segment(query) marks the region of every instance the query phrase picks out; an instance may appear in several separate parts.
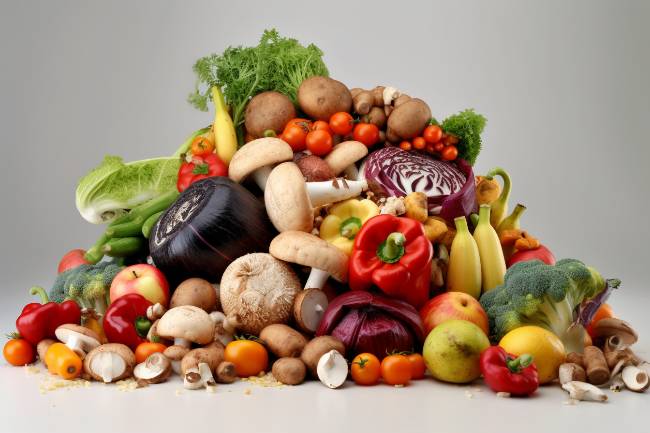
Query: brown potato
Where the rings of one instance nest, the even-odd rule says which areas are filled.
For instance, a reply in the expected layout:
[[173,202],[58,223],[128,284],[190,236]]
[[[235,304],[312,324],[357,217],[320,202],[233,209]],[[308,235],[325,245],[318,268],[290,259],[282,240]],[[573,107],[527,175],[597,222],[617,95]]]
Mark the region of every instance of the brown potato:
[[388,117],[388,130],[403,139],[409,139],[418,136],[423,130],[431,118],[431,112],[429,107],[422,99],[412,98],[393,110]]
[[336,80],[326,77],[318,76],[314,76],[303,81],[298,90],[298,101],[301,109],[309,116],[314,119],[319,120],[328,121],[333,114],[340,111],[349,112],[352,106],[352,97],[348,88],[342,83]]
[[272,369],[272,373],[275,379],[284,384],[291,385],[298,385],[304,381],[306,374],[306,367],[302,360],[298,358],[288,358],[281,358],[274,362]]
[[288,326],[283,324],[272,324],[264,328],[260,334],[260,338],[272,353],[280,358],[285,357],[298,357],[302,353],[303,349],[307,343],[307,339],[299,332]]
[[305,364],[314,377],[317,377],[317,365],[320,357],[331,350],[336,350],[345,356],[345,347],[343,343],[335,337],[329,336],[319,336],[311,340],[304,348],[301,355],[301,359]]
[[198,278],[189,278],[178,285],[173,294],[170,301],[170,308],[187,305],[191,305],[200,308],[209,313],[215,310],[217,306],[217,294],[214,286],[204,279]]
[[247,106],[245,114],[245,125],[246,131],[254,137],[259,138],[264,136],[265,131],[273,131],[277,134],[281,133],[286,125],[291,119],[296,117],[295,107],[289,98],[285,95],[281,93],[273,91],[267,91],[254,96],[250,101]]

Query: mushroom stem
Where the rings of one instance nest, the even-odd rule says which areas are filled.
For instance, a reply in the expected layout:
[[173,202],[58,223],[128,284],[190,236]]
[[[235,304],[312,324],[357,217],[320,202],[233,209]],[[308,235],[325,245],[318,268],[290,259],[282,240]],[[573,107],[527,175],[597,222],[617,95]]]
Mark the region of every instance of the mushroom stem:
[[306,187],[311,203],[313,207],[318,207],[341,201],[358,196],[364,191],[368,189],[368,184],[366,180],[356,181],[348,181],[342,178],[337,178],[331,181],[313,182],[307,182]]
[[254,171],[251,175],[253,179],[262,191],[266,190],[265,189],[267,180],[272,170],[271,166],[264,166]]
[[183,346],[181,347],[190,348],[191,346],[191,342],[188,340],[184,338],[180,338],[176,337],[178,338],[174,338],[174,345]]
[[598,401],[602,402],[607,401],[607,395],[602,390],[591,384],[578,381],[572,381],[562,384],[562,388],[567,391],[572,399],[584,401]]
[[84,359],[85,355],[83,348],[83,343],[79,337],[79,335],[75,333],[71,333],[65,345],[70,348],[74,352],[82,359]]
[[345,169],[343,173],[347,179],[355,181],[358,180],[359,175],[359,171],[356,166],[356,164],[352,164],[345,168]]
[[311,268],[309,276],[305,284],[304,289],[316,288],[317,289],[322,289],[330,275],[325,271],[315,268]]

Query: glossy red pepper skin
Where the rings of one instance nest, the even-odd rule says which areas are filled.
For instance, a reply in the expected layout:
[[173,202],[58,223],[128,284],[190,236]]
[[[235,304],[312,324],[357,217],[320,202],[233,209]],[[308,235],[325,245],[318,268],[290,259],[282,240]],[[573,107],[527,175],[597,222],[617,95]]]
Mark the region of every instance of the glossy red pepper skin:
[[106,312],[103,319],[103,328],[108,341],[112,343],[119,343],[127,345],[133,350],[141,343],[147,340],[136,331],[136,320],[146,317],[147,308],[153,304],[140,294],[132,293],[120,297],[113,302],[109,307]]
[[226,165],[216,154],[212,153],[206,156],[193,156],[191,162],[183,162],[179,170],[177,184],[177,188],[179,192],[182,192],[195,182],[209,177],[220,176],[228,176],[228,171]]
[[[430,242],[425,235],[423,225],[416,220],[384,214],[373,217],[366,221],[356,236],[352,254],[349,263],[349,285],[352,290],[369,290],[374,285],[387,295],[407,302],[416,308],[420,308],[429,299],[429,289],[433,249]],[[402,233],[405,237],[404,254],[396,263],[386,263],[377,254],[378,248],[387,238],[390,234],[396,232]]]
[[81,312],[80,308],[76,302],[72,300],[68,300],[61,303],[52,302],[48,302],[44,304],[38,303],[30,303],[25,306],[16,321],[16,328],[21,337],[33,345],[37,345],[42,340],[48,338],[55,339],[55,332],[56,328],[63,324],[80,324]]
[[537,369],[534,362],[518,371],[512,371],[508,366],[508,362],[518,357],[508,354],[501,346],[491,346],[482,353],[480,359],[480,368],[486,384],[495,392],[506,392],[518,396],[525,396],[530,395],[535,392],[539,385]]

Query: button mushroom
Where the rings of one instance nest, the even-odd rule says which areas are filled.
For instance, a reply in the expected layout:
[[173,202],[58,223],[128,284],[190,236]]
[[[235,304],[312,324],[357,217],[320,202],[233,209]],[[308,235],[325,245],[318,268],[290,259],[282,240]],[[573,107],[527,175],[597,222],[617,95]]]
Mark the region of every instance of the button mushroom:
[[234,333],[232,329],[229,331],[225,329],[226,315],[222,312],[214,311],[209,314],[214,323],[215,328],[214,341],[219,342],[225,346],[234,339]]
[[293,311],[296,322],[301,329],[306,332],[314,333],[318,327],[323,314],[328,305],[328,301],[327,297],[323,291],[319,289],[310,288],[302,291],[297,295],[294,301],[294,307]]
[[183,358],[189,351],[189,349],[183,346],[173,345],[166,348],[163,353],[166,357],[170,360],[173,372],[180,375],[181,373],[181,362]]
[[72,324],[62,324],[55,331],[55,335],[59,341],[64,343],[82,359],[87,355],[85,354],[100,345],[100,337],[93,331],[80,325]]
[[192,342],[202,345],[213,341],[214,331],[214,323],[208,314],[200,308],[190,305],[186,305],[169,309],[159,320],[157,326],[157,333],[163,338],[174,339],[174,344],[189,348]]
[[284,162],[275,167],[269,176],[264,196],[267,213],[276,229],[281,232],[291,230],[309,232],[313,229],[314,209],[322,206],[358,196],[369,187],[366,181],[349,181],[339,178],[330,181],[316,182],[305,182],[302,173],[296,164],[292,162]]
[[332,350],[321,356],[317,365],[317,374],[319,379],[323,384],[332,389],[338,388],[344,384],[348,373],[348,365],[346,360],[341,353],[335,350]]
[[271,172],[273,166],[279,163],[292,160],[293,156],[293,151],[289,144],[279,138],[267,137],[250,141],[240,148],[234,155],[228,167],[228,174],[231,180],[240,183],[251,175],[261,190],[264,192],[268,177]]
[[211,344],[211,345],[189,351],[183,358],[181,365],[181,374],[183,375],[184,385],[185,389],[195,389],[206,388],[217,385],[213,375],[223,360],[224,352],[223,347],[219,344]]
[[148,384],[154,384],[164,382],[170,375],[172,371],[171,361],[162,353],[157,352],[151,354],[146,360],[135,367],[133,373],[135,378],[140,382]]
[[355,163],[365,157],[368,153],[368,148],[364,144],[357,141],[346,141],[336,145],[332,150],[325,158],[325,159],[336,176],[344,172],[348,179],[354,180],[358,179],[358,170]]
[[131,376],[135,363],[135,355],[128,346],[116,343],[108,343],[97,347],[89,352],[85,358],[83,363],[84,371],[94,379],[106,383],[117,381]]
[[622,379],[626,387],[631,390],[637,392],[644,392],[648,389],[650,385],[650,381],[647,373],[643,370],[637,367],[633,366],[628,366],[623,369],[622,374]]

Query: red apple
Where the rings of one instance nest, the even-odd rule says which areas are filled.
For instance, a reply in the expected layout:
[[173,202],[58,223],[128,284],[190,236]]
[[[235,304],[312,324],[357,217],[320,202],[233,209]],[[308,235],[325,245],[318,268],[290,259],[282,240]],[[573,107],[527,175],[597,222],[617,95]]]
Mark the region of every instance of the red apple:
[[530,250],[522,250],[518,251],[511,256],[507,263],[507,267],[511,266],[518,262],[538,259],[549,265],[555,265],[555,258],[549,249],[542,245],[541,244],[538,248]]
[[120,297],[130,293],[135,293],[139,294],[154,304],[159,303],[167,307],[169,299],[169,285],[163,273],[155,267],[148,264],[138,264],[127,267],[118,273],[112,282],[110,289],[110,299],[111,303]]
[[446,292],[435,297],[427,302],[420,310],[420,316],[422,320],[427,334],[438,325],[445,321],[452,319],[466,320],[475,324],[488,335],[489,331],[488,318],[486,313],[480,304],[475,298],[468,294],[463,292]]
[[84,257],[86,251],[82,249],[73,249],[64,255],[59,263],[57,271],[59,273],[65,272],[67,270],[72,269],[80,265],[85,264],[90,264]]

